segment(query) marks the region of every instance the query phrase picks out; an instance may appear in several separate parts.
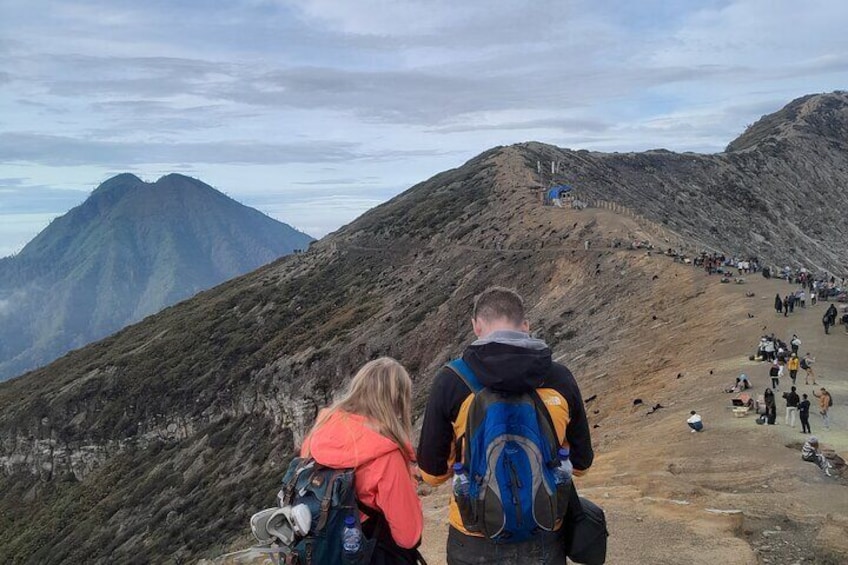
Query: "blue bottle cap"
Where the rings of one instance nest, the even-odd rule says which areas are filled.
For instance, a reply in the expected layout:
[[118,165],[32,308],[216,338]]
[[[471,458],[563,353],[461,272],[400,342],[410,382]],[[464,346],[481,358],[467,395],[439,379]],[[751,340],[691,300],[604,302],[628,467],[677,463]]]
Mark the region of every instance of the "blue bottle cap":
[[569,448],[565,447],[561,447],[558,451],[558,455],[560,459],[565,459],[569,458],[570,454],[570,452]]
[[345,526],[351,528],[355,526],[356,522],[356,520],[354,516],[347,516],[345,519]]
[[463,474],[465,471],[464,467],[462,463],[455,463],[453,466],[453,470],[455,474]]

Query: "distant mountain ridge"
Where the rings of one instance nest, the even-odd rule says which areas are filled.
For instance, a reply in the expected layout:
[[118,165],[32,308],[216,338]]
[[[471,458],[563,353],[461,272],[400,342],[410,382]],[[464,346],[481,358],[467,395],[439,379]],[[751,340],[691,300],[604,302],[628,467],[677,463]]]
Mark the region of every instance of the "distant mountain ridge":
[[81,347],[192,295],[254,269],[295,250],[307,248],[312,238],[247,206],[242,205],[195,178],[170,173],[151,184],[127,173],[114,176],[97,187],[85,202],[54,221],[23,248],[19,254],[0,260],[0,381],[48,362],[72,348]]
[[634,153],[605,153],[569,150],[534,142],[516,145],[523,152],[528,167],[535,167],[537,160],[559,162],[563,171],[562,180],[573,183],[580,196],[619,203],[686,238],[692,245],[736,255],[757,256],[771,264],[802,266],[841,276],[848,276],[848,91],[803,96],[752,124],[720,154],[679,153],[657,150]]

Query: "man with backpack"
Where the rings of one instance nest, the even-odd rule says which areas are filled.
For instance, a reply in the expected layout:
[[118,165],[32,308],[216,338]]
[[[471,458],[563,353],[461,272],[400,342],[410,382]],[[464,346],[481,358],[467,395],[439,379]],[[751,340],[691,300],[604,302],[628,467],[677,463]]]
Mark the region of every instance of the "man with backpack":
[[471,324],[478,339],[466,348],[461,358],[442,368],[435,377],[425,413],[418,450],[418,461],[423,480],[434,486],[449,480],[456,472],[454,493],[450,506],[450,528],[447,546],[447,563],[453,565],[489,562],[503,564],[564,564],[567,543],[559,528],[566,509],[564,489],[571,489],[569,474],[580,475],[592,465],[593,455],[589,429],[581,394],[573,375],[566,367],[552,361],[551,349],[542,341],[531,337],[522,298],[514,291],[496,287],[485,290],[475,300]]
[[815,360],[808,351],[802,360],[801,360],[800,364],[800,368],[805,370],[805,385],[810,385],[809,381],[812,376],[813,381],[812,385],[816,385],[815,372],[814,374],[813,365]]

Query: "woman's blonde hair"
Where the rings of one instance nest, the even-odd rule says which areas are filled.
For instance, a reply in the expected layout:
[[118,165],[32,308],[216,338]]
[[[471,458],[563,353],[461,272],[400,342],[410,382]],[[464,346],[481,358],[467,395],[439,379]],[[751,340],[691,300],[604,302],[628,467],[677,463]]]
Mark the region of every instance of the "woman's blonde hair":
[[412,381],[402,364],[390,357],[382,357],[365,364],[356,374],[351,381],[347,392],[319,417],[312,429],[310,435],[327,422],[331,415],[338,411],[364,416],[377,427],[377,431],[397,444],[405,458],[411,458],[408,452],[412,434],[411,412],[412,396]]

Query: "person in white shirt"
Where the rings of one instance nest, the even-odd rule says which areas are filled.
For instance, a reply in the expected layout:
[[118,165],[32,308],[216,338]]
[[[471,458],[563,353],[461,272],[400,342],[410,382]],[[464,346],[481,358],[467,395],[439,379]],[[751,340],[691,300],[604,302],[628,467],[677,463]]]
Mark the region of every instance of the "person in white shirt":
[[691,432],[694,433],[702,431],[704,428],[701,416],[696,413],[696,411],[691,411],[690,416],[687,420],[687,425],[691,428]]

